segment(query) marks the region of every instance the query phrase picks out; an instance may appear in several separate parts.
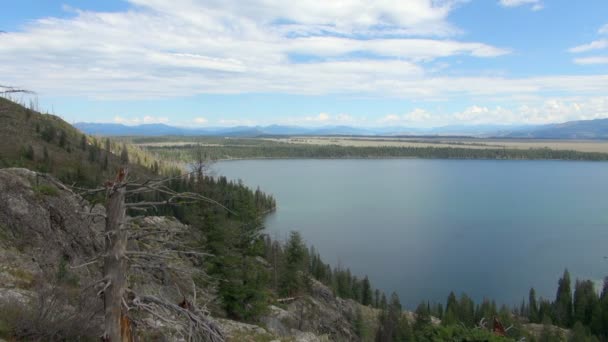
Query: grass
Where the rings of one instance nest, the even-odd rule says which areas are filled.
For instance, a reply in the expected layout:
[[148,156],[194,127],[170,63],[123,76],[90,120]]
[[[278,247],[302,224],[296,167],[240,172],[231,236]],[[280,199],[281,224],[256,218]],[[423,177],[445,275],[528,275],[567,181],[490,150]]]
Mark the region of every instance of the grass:
[[430,138],[403,138],[381,137],[320,137],[290,137],[267,139],[272,141],[296,144],[325,145],[354,146],[352,147],[384,147],[388,146],[405,147],[451,147],[481,149],[488,149],[505,148],[514,149],[547,148],[555,150],[569,150],[581,152],[591,152],[608,153],[608,141],[573,140],[511,139],[455,138],[446,137]]
[[41,195],[55,197],[59,195],[59,190],[55,187],[48,185],[44,184],[40,184],[42,185],[33,186],[33,189],[36,194]]

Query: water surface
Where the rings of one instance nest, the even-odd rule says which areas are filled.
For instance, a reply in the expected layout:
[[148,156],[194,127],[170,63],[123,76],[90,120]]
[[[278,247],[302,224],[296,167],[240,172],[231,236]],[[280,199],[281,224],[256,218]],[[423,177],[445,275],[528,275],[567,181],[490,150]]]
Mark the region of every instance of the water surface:
[[388,160],[250,160],[221,162],[214,165],[215,172],[273,194],[277,200],[278,210],[266,219],[267,229],[272,236],[285,238],[291,230],[299,230],[308,243],[314,245],[326,262],[350,268],[356,275],[368,274],[374,285],[387,292],[396,291],[405,305],[412,308],[422,300],[445,301],[449,291],[465,292],[478,300],[484,297],[494,298],[500,303],[517,304],[526,296],[531,285],[540,295],[553,298],[557,289],[557,280],[566,267],[573,276],[598,281],[608,274],[608,262],[603,257],[608,254],[608,163],[591,162],[392,159]]

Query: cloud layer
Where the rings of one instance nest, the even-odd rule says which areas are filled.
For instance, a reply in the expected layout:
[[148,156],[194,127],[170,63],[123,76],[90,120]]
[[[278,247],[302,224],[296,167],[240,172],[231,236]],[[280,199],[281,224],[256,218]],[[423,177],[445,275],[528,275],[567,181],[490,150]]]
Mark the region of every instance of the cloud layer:
[[[203,94],[231,94],[254,93],[320,95],[344,94],[354,96],[440,102],[464,99],[471,103],[482,102],[490,98],[513,99],[529,97],[537,99],[582,97],[588,100],[602,96],[608,88],[608,75],[573,74],[509,77],[506,72],[498,76],[472,69],[460,68],[462,61],[490,60],[518,54],[512,48],[481,41],[469,41],[461,30],[449,22],[450,13],[467,1],[461,0],[420,0],[371,2],[362,0],[288,2],[276,0],[254,0],[245,2],[234,0],[130,0],[131,9],[120,12],[73,11],[70,18],[45,18],[27,23],[18,31],[0,34],[0,74],[3,82],[35,90],[44,96],[79,96],[97,99],[142,99],[173,98]],[[460,112],[450,113],[455,121],[485,122],[481,117],[510,122],[517,111],[522,121],[537,122],[547,119],[535,119],[522,102],[517,110],[478,104]],[[598,39],[569,49],[576,57],[573,62],[580,65],[608,64],[608,56],[593,54],[608,48],[608,24],[598,29]],[[406,115],[391,114],[368,124],[411,122],[445,122],[444,114],[436,114],[420,108]],[[349,124],[362,122],[349,114],[321,114],[291,119],[295,122],[315,124]],[[498,0],[495,5],[507,8],[525,6],[538,11],[543,5],[541,0]],[[124,115],[114,118],[117,123],[167,123],[165,116],[151,116],[129,119]],[[210,120],[215,124],[241,124],[254,123],[250,119]],[[191,121],[199,125],[211,124],[207,114]]]
[[[135,7],[128,11],[113,13],[78,11],[69,19],[45,18],[26,25],[23,30],[0,35],[0,71],[5,82],[34,89],[44,94],[85,96],[99,98],[150,98],[184,96],[206,93],[245,93],[249,92],[307,94],[351,93],[378,96],[418,97],[422,96],[437,97],[449,92],[476,93],[486,80],[473,77],[462,79],[430,76],[430,63],[439,59],[456,56],[470,56],[474,58],[496,58],[510,53],[510,49],[481,42],[469,42],[451,38],[460,31],[447,22],[447,16],[459,1],[412,0],[405,2],[379,2],[372,4],[366,1],[314,2],[252,1],[248,2],[176,0],[170,3],[158,0],[130,0]],[[496,79],[497,89],[512,88],[513,84],[535,82],[531,80]]]

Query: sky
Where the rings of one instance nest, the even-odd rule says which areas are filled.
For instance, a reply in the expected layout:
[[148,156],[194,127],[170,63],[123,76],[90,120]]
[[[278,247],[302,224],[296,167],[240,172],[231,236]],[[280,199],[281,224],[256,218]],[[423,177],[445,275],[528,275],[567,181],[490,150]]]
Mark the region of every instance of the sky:
[[294,1],[272,0],[112,0],[96,1],[74,0],[19,0],[4,6],[0,12],[0,84],[34,90],[41,108],[72,122],[109,122],[129,124],[158,123],[187,127],[204,126],[268,125],[390,127],[433,127],[449,125],[529,125],[608,117],[608,0],[377,0]]

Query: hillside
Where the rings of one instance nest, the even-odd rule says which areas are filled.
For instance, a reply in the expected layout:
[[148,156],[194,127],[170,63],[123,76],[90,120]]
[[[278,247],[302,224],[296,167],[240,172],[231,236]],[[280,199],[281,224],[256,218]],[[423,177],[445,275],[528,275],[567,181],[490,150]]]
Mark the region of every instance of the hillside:
[[24,167],[34,170],[51,173],[64,182],[91,185],[98,185],[109,179],[113,178],[117,167],[122,164],[121,153],[126,147],[131,174],[145,177],[152,177],[163,168],[168,172],[171,166],[155,159],[147,153],[130,145],[122,145],[107,139],[103,139],[87,136],[57,116],[41,113],[0,97],[0,138],[4,143],[0,144],[0,167],[10,167],[15,166]]

